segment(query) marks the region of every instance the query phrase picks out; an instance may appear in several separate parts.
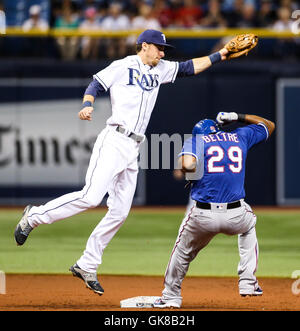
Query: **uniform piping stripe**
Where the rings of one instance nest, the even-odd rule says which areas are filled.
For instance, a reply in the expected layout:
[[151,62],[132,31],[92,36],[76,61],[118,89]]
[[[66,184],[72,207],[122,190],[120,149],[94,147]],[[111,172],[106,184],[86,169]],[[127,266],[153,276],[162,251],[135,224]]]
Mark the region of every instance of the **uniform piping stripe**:
[[255,268],[253,272],[253,274],[255,274],[257,270],[258,262],[258,252],[257,245],[258,245],[256,242],[255,249],[256,261]]
[[170,81],[174,82],[175,79],[178,71],[179,65],[177,61],[175,64],[175,69],[174,73],[172,77],[172,80]]
[[143,125],[146,113],[148,103],[149,97],[148,98],[146,102],[145,109],[143,117],[139,131],[140,131]]
[[95,75],[96,79],[100,82],[98,83],[102,83],[101,84],[105,89],[107,92],[108,88],[105,83],[101,80],[97,74]]
[[135,131],[137,126],[139,122],[141,112],[141,108],[143,103],[144,91],[142,92],[142,96],[141,103],[139,109],[139,113],[138,117],[134,130]]
[[171,261],[175,251],[177,247],[180,242],[182,234],[185,229],[185,228],[189,221],[194,208],[195,208],[194,205],[191,209],[191,210],[184,225],[183,224],[182,230],[181,230],[179,235],[178,238],[177,242],[176,242],[170,257],[168,265],[165,273],[164,281],[165,283],[166,276],[168,272]]
[[[258,261],[258,246],[257,248],[258,243],[256,243],[255,248],[256,261],[255,268],[253,272],[254,275],[256,271],[257,271]],[[246,212],[251,213],[256,219],[257,217],[253,212],[252,210],[248,210],[246,207]]]
[[264,127],[266,131],[267,135],[267,139],[266,137],[267,140],[269,136],[269,132],[265,124],[263,123],[258,123],[258,125],[260,125]]
[[46,212],[40,213],[33,213],[33,214],[28,216],[28,218],[30,218],[35,215],[37,215],[41,216],[49,212],[59,208],[69,203],[71,203],[78,200],[83,199],[87,194],[91,186],[92,182],[92,178],[94,174],[94,172],[97,166],[99,158],[100,158],[100,153],[103,146],[104,141],[108,133],[109,132],[107,132],[104,138],[101,146],[99,149],[98,156],[96,161],[95,166],[92,172],[92,174],[90,180],[90,184],[88,188],[84,194],[80,197],[64,203],[56,207],[45,211]]
[[[143,99],[145,90],[143,90],[142,95],[141,103],[139,109],[139,113],[138,118],[136,124],[134,128],[134,132],[135,131],[137,126],[139,122],[141,112],[141,108],[143,103]],[[140,73],[141,71],[140,63],[137,61],[139,67]]]

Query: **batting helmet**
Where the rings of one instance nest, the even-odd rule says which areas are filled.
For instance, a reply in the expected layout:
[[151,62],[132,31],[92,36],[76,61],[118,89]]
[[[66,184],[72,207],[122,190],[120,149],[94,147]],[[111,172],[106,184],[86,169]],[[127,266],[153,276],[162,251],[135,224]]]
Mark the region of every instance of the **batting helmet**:
[[201,134],[211,134],[216,133],[220,130],[217,123],[213,120],[209,119],[206,119],[199,121],[194,127],[192,131],[192,135]]

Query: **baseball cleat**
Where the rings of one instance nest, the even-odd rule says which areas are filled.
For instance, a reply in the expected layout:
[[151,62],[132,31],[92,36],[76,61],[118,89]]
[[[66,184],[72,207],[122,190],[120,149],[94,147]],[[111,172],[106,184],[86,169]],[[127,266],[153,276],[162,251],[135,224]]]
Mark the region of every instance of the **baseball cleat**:
[[179,308],[182,306],[179,303],[173,300],[165,300],[165,302],[162,298],[158,298],[153,304],[153,308]]
[[77,277],[83,280],[88,288],[94,292],[99,295],[101,295],[104,293],[104,289],[101,286],[97,278],[97,274],[95,273],[90,273],[83,270],[76,264],[72,266],[71,266],[69,270],[72,272],[73,276]]
[[28,214],[30,210],[32,207],[33,206],[29,205],[25,207],[22,217],[15,230],[14,234],[17,245],[20,246],[24,244],[27,239],[29,234],[33,229],[29,224],[28,221]]
[[245,291],[240,291],[240,295],[243,297],[252,296],[262,296],[263,292],[262,288],[259,285],[253,292]]

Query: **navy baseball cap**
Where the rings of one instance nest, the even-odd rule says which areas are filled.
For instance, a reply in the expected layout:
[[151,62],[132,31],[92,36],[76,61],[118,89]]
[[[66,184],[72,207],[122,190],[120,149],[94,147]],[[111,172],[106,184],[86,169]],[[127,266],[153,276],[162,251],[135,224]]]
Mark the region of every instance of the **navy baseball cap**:
[[171,48],[173,48],[175,47],[171,45],[166,43],[166,39],[165,35],[161,32],[157,30],[147,29],[149,30],[146,30],[139,35],[137,39],[136,44],[141,44],[144,42],[151,44],[159,45]]

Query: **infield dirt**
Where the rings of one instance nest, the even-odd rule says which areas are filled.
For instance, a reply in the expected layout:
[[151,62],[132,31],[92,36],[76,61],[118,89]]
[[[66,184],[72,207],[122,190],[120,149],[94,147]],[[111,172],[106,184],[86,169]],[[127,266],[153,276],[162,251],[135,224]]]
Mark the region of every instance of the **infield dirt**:
[[[22,310],[31,311],[74,311],[78,310],[85,311],[105,311],[146,310],[144,309],[120,309],[120,301],[127,298],[138,296],[160,296],[163,285],[163,277],[137,276],[100,276],[100,281],[105,290],[104,296],[99,296],[87,289],[82,281],[69,275],[35,275],[7,274],[6,279],[6,295],[0,295],[0,311],[18,311]],[[296,295],[292,293],[292,285],[295,280],[284,278],[259,278],[259,282],[264,291],[263,297],[251,297],[241,298],[238,293],[237,278],[228,277],[224,278],[208,277],[187,277],[184,281],[182,290],[183,300],[181,311],[227,311],[249,311],[300,310],[300,294]]]

